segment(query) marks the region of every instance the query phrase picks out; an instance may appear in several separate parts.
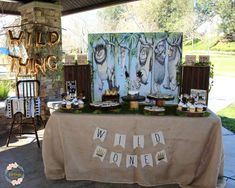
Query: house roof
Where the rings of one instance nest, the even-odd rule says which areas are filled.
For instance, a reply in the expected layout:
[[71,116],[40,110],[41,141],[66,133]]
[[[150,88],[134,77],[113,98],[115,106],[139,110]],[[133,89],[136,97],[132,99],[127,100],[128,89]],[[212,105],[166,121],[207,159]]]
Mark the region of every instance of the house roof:
[[[138,0],[38,0],[39,2],[56,3],[61,5],[62,7],[62,16],[80,12],[95,9],[103,7],[129,2],[136,1]],[[18,11],[18,8],[22,5],[33,1],[31,0],[0,0],[0,13],[15,15],[20,15],[20,11]]]

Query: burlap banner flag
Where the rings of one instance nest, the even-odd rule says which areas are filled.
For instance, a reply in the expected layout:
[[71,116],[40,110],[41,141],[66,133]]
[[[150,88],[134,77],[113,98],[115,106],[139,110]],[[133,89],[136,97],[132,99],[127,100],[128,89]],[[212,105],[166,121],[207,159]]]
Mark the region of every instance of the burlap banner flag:
[[126,135],[122,134],[120,134],[116,133],[115,136],[114,142],[114,146],[118,146],[119,145],[124,148],[125,148],[126,139]]
[[122,153],[112,152],[111,151],[110,160],[110,164],[114,163],[115,164],[119,167],[120,167],[120,165],[122,157]]
[[98,139],[102,142],[104,142],[104,140],[107,134],[107,130],[97,127],[93,136],[93,140]]
[[107,152],[107,149],[104,148],[100,146],[97,146],[94,152],[93,157],[97,157],[102,161],[103,161]]
[[138,161],[137,160],[137,155],[126,155],[126,168],[131,167],[136,167],[137,168]]
[[165,143],[164,137],[162,131],[158,131],[160,132],[156,132],[151,134],[153,145],[154,146],[155,146],[160,143],[162,144],[166,144]]
[[138,148],[136,147],[144,148],[144,135],[134,135],[133,138],[133,149]]
[[[153,167],[154,163],[153,156],[155,156],[155,162],[157,166],[160,162],[168,162],[166,152],[164,149],[156,153],[156,155],[149,153],[144,154],[140,154],[139,156],[132,154],[133,155],[127,154],[126,155],[126,168],[133,167],[137,168],[138,164],[139,160],[141,162],[141,167],[143,168],[147,166]],[[110,164],[114,164],[118,167],[120,167],[123,156],[123,153],[112,151],[108,151],[108,149],[104,148],[103,147],[98,145],[95,150],[93,154],[93,158],[98,158],[103,162],[107,152],[110,152],[109,162]],[[162,131],[158,131],[150,134],[150,139],[152,139],[153,146],[155,146],[159,144],[161,144],[165,145],[165,140]],[[126,142],[126,136],[125,134],[115,133],[113,147],[120,146],[124,149],[125,149],[127,143]],[[133,135],[133,149],[140,148],[144,149],[145,141],[144,142],[145,136],[143,135]],[[95,131],[93,136],[93,140],[99,139],[103,143],[107,135],[108,131],[99,127],[97,127]],[[138,160],[138,156],[139,157],[141,158]]]

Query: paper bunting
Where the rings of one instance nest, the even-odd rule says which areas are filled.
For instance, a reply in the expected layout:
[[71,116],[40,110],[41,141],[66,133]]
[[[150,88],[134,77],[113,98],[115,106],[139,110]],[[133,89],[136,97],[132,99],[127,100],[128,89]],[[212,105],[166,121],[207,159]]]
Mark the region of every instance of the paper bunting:
[[104,148],[100,146],[97,146],[94,152],[93,156],[94,158],[97,157],[103,162],[105,156],[107,152],[107,149]]
[[159,163],[165,161],[163,162],[168,162],[166,154],[166,151],[164,150],[160,150],[162,151],[157,152],[155,157],[157,166]]
[[155,146],[160,143],[165,144],[164,136],[163,135],[162,131],[160,131],[158,132],[152,133],[151,136],[152,138],[153,146]]
[[141,160],[142,168],[146,166],[150,166],[153,167],[153,163],[152,154],[150,153],[148,154],[142,154],[141,156]]
[[97,127],[93,136],[94,141],[96,139],[98,139],[102,142],[104,142],[104,140],[107,134],[107,130]]
[[124,148],[125,148],[126,136],[127,135],[121,134],[117,134],[119,133],[115,134],[114,146],[118,146],[119,145]]
[[126,158],[126,168],[131,167],[136,167],[137,169],[137,155],[127,155]]
[[111,152],[110,159],[110,163],[112,164],[113,163],[117,165],[119,168],[121,161],[122,157],[122,153]]
[[137,148],[138,147],[144,148],[144,135],[134,135],[133,138],[133,149]]

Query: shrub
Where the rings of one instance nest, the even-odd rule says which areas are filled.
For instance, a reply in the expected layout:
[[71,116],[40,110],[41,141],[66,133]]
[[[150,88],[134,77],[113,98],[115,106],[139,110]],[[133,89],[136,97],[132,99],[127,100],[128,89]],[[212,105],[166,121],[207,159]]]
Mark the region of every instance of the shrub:
[[11,81],[10,81],[4,80],[6,81],[0,81],[0,100],[5,100],[8,96],[9,90],[10,92],[11,85]]

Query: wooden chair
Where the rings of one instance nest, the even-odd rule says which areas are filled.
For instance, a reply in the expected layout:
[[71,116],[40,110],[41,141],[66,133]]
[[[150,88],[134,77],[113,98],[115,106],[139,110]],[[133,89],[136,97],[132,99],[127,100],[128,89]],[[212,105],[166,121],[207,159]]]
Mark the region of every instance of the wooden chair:
[[[19,99],[23,99],[24,101],[24,109],[26,109],[24,114],[20,112],[13,114],[13,119],[9,133],[6,145],[8,147],[13,130],[14,125],[18,124],[20,127],[20,133],[16,133],[19,134],[35,134],[37,142],[38,147],[40,148],[40,144],[37,132],[37,123],[40,121],[44,126],[45,128],[45,125],[40,114],[40,104],[41,103],[37,104],[38,100],[37,100],[40,95],[40,84],[39,80],[19,80],[21,81],[17,81],[16,88],[17,86],[17,98]],[[33,105],[38,105],[38,109],[34,112],[34,109],[31,115],[31,112],[26,111],[29,108],[25,107],[28,105],[28,101],[32,102],[30,101],[34,99]],[[24,124],[29,124],[33,126],[34,130],[34,132],[23,132],[22,129],[22,125]],[[26,119],[31,119],[31,122],[25,122]]]

